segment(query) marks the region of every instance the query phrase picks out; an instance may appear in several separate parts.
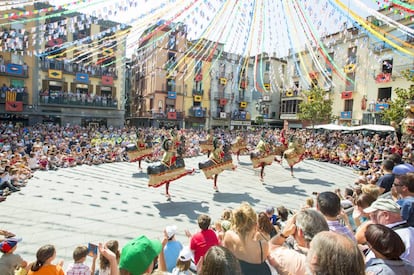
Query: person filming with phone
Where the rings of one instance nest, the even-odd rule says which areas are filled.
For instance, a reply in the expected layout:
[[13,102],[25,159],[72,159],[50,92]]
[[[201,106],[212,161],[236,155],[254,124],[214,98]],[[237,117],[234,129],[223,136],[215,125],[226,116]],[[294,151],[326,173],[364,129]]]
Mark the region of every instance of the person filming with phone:
[[[97,256],[97,247],[98,246],[89,244],[89,248],[86,246],[80,246],[76,247],[73,253],[73,255],[74,263],[71,263],[66,271],[66,275],[93,275],[95,272],[95,267]],[[93,257],[92,261],[92,265],[90,269],[89,266],[85,264],[86,259],[88,255]]]

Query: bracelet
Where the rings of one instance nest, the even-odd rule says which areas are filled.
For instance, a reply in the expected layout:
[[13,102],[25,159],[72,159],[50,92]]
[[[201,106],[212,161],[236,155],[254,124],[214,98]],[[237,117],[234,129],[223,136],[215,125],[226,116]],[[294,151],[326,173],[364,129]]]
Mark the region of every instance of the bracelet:
[[280,233],[280,236],[285,239],[289,238],[287,237],[289,236],[286,236],[282,233]]

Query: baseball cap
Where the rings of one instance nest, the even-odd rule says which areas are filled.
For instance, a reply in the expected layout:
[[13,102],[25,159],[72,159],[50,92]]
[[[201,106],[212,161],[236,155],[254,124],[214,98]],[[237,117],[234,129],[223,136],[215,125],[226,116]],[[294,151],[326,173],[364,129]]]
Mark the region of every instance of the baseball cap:
[[169,239],[175,235],[177,231],[177,226],[173,225],[169,226],[168,225],[165,229],[168,239]]
[[408,173],[414,173],[414,166],[410,164],[406,163],[403,164],[395,165],[392,171],[393,174],[396,175],[401,176],[399,175],[404,175]]
[[0,251],[4,253],[7,253],[13,249],[17,244],[19,242],[23,239],[19,238],[16,238],[14,237],[12,238],[8,238],[4,240],[0,243]]
[[374,212],[378,210],[382,210],[396,213],[400,213],[400,206],[395,202],[391,199],[379,198],[371,204],[371,206],[364,209],[363,211],[368,214]]
[[182,261],[190,261],[192,258],[193,254],[191,250],[187,247],[182,247],[184,248],[180,251],[179,258]]
[[119,265],[119,269],[125,269],[133,275],[141,275],[150,265],[153,261],[159,254],[161,252],[162,246],[161,242],[158,240],[149,240],[146,236],[142,235],[130,241],[123,247],[121,254]]

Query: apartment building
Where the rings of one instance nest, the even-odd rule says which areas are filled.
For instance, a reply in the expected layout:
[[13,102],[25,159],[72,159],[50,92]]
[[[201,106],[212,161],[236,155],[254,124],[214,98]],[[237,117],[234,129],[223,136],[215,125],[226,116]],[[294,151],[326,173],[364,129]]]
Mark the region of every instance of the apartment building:
[[130,116],[126,118],[128,124],[140,127],[153,127],[182,128],[184,125],[184,97],[189,91],[185,82],[187,78],[187,69],[183,58],[186,50],[186,45],[187,27],[181,23],[169,25],[164,21],[161,20],[144,31],[140,38],[138,47],[131,61],[131,77],[132,81],[130,93],[129,114]]
[[[0,72],[0,81],[10,87],[24,87],[23,97],[16,95],[17,108],[12,108],[8,104],[13,97],[6,97],[4,108],[6,119],[19,118],[22,123],[31,125],[45,122],[78,125],[105,125],[122,126],[124,122],[124,70],[125,42],[124,38],[128,31],[127,26],[113,22],[100,20],[84,14],[59,12],[54,7],[44,3],[35,3],[16,10],[14,14],[28,14],[14,19],[10,19],[10,30],[19,30],[23,38],[27,40],[26,47],[20,51],[3,51],[3,56],[5,72]],[[0,13],[8,13],[14,11],[3,11]]]
[[[348,125],[373,124],[385,124],[382,118],[382,111],[389,107],[389,103],[396,95],[394,91],[397,88],[409,88],[411,84],[402,77],[401,71],[414,69],[414,59],[410,56],[403,54],[392,48],[385,42],[379,40],[361,27],[354,27],[350,28],[344,28],[340,31],[321,38],[323,45],[302,52],[289,54],[287,76],[289,85],[282,93],[282,105],[280,118],[289,121],[289,125],[296,127],[303,127],[302,122],[298,120],[299,104],[305,99],[301,91],[310,89],[313,85],[317,85],[326,91],[326,95],[333,99],[333,115],[337,117],[336,123]],[[393,37],[399,46],[412,51],[414,39],[407,35],[403,35],[395,28],[371,16],[366,19],[374,25],[379,33],[385,37]],[[388,8],[379,11],[407,27],[413,28],[412,16],[404,16]]]

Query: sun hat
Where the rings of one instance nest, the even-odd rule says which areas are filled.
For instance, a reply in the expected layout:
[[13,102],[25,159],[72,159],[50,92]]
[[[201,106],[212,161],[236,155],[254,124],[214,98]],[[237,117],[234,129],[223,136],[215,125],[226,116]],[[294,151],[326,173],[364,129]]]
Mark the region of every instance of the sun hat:
[[142,235],[135,239],[128,242],[123,248],[121,254],[119,265],[119,269],[125,269],[133,275],[140,275],[145,272],[152,262],[158,256],[162,249],[162,243],[158,240],[149,240],[146,236]]
[[368,207],[363,210],[364,212],[369,214],[378,210],[389,211],[389,212],[400,213],[400,206],[395,202],[391,199],[379,198],[371,204],[372,205]]

